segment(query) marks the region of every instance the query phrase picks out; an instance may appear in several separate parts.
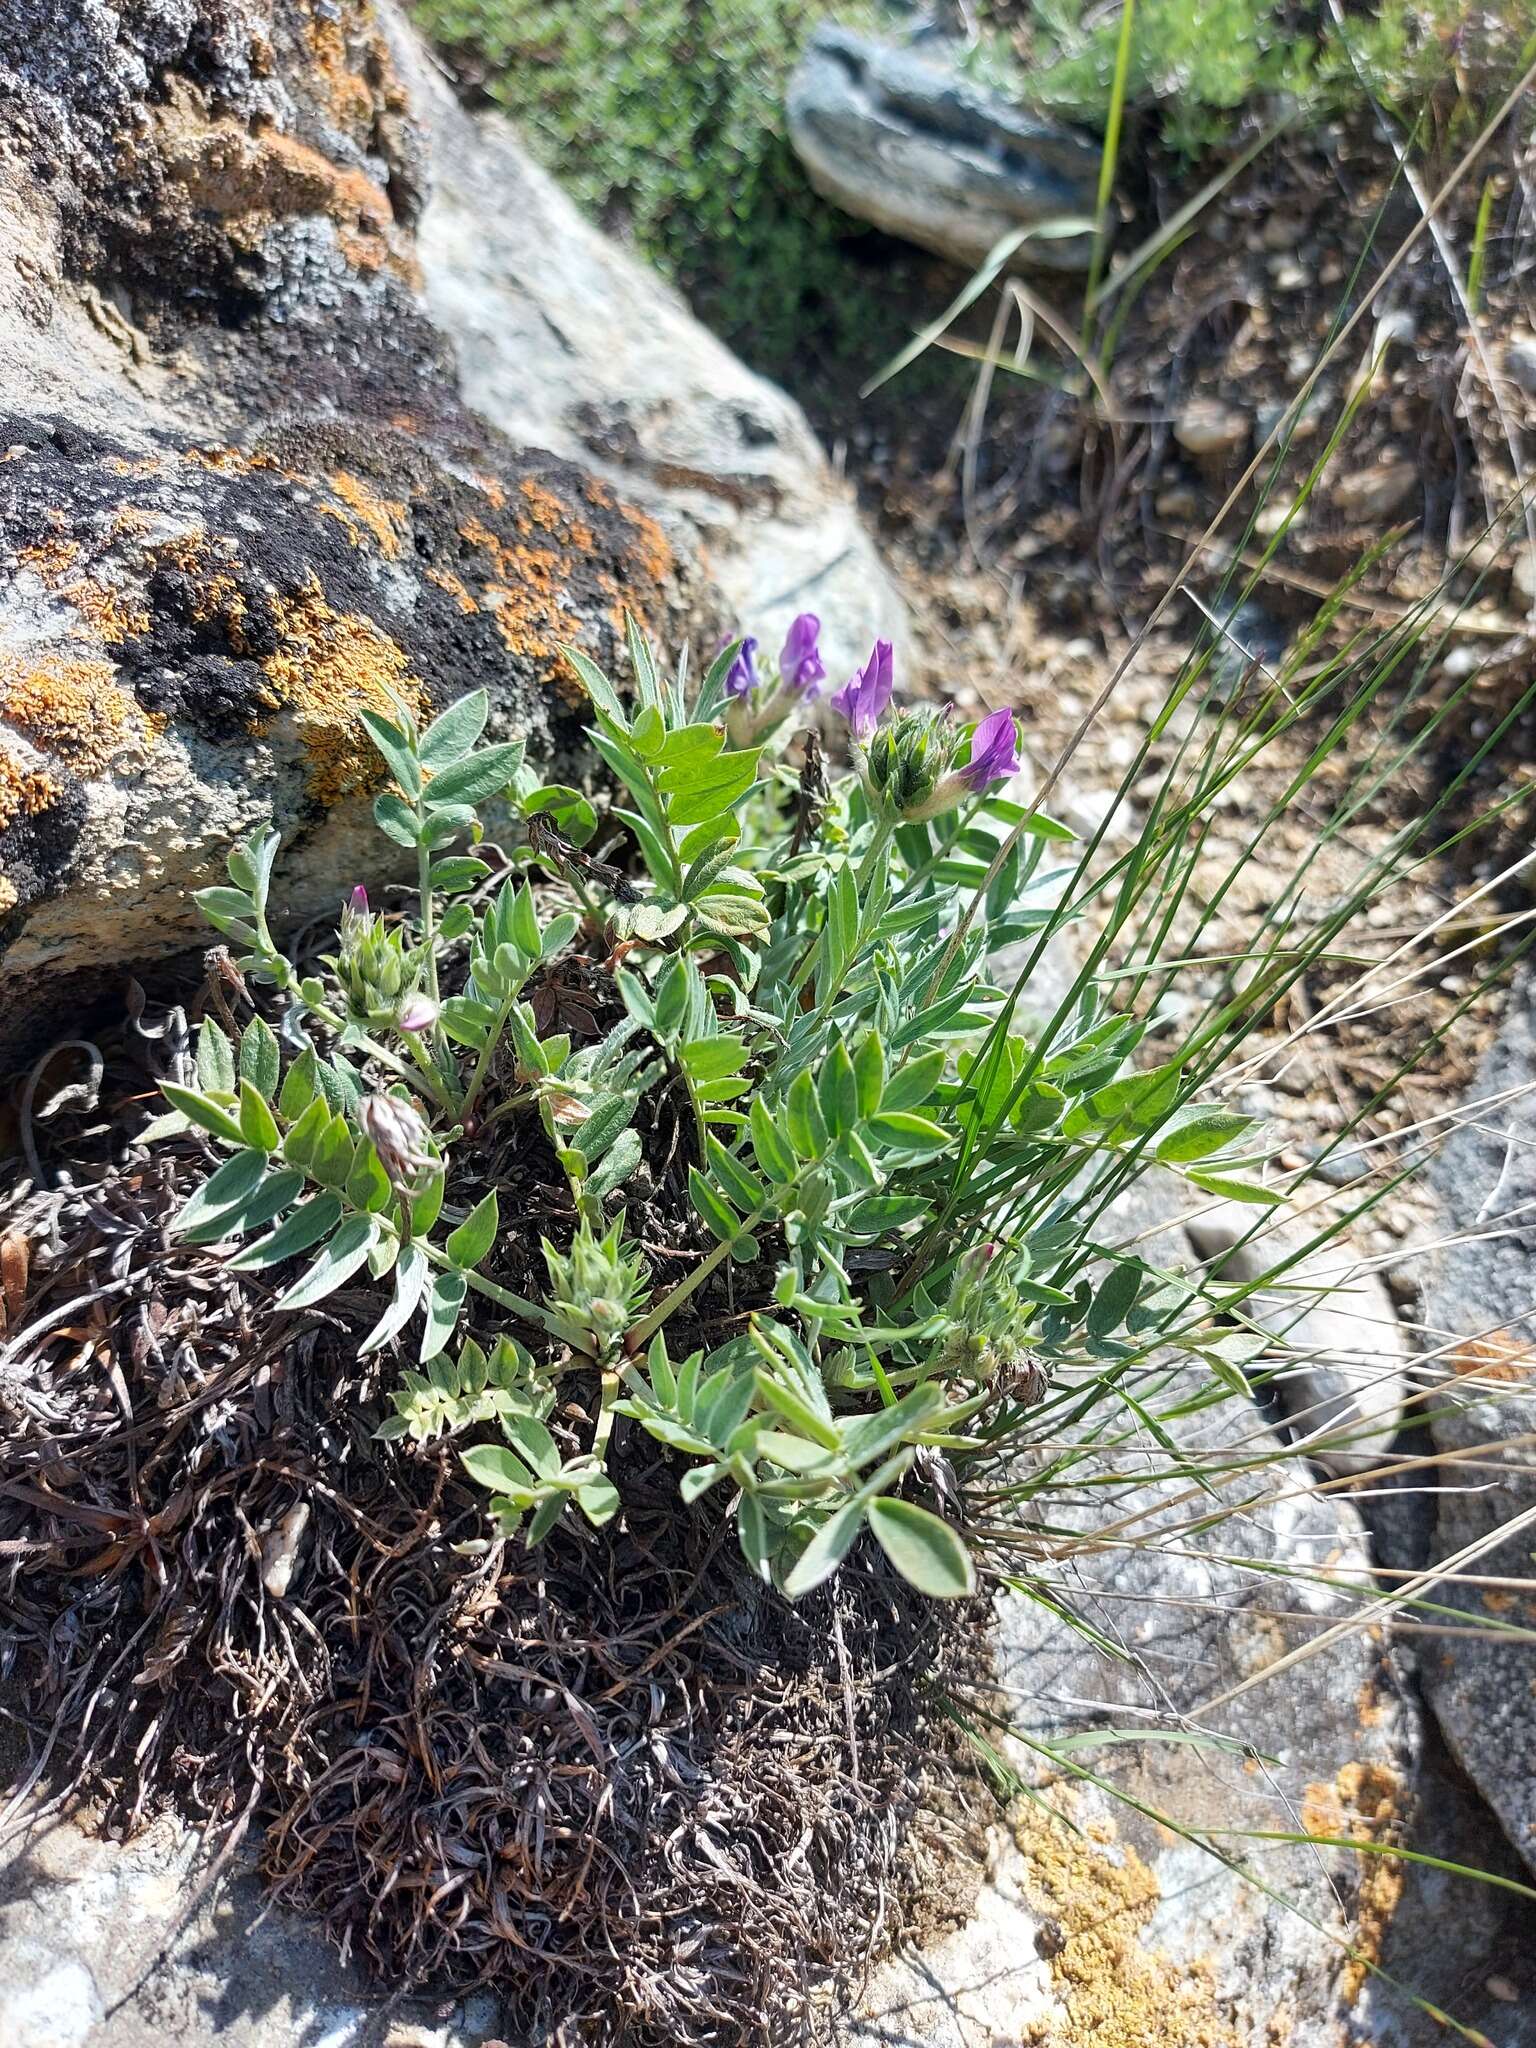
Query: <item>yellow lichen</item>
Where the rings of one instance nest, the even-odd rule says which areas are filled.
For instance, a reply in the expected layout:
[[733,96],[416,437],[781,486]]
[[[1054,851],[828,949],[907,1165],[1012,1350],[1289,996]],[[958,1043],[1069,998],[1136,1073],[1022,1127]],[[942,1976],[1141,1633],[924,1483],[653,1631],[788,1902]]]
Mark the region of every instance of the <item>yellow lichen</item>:
[[477,612],[479,608],[476,601],[460,578],[452,572],[430,567],[424,571],[426,579],[452,596],[461,612],[467,615]]
[[386,558],[394,559],[399,556],[407,515],[404,502],[379,496],[350,472],[338,471],[331,476],[331,487],[340,504],[322,503],[320,511],[340,522],[355,547],[363,546],[365,531],[371,535]]
[[[324,806],[378,785],[383,768],[356,714],[364,707],[389,714],[401,699],[424,715],[429,708],[422,683],[410,673],[405,653],[366,616],[333,611],[316,581],[299,596],[274,602],[274,621],[283,638],[280,648],[261,663],[273,713],[285,711],[293,716],[310,762],[307,792]],[[271,721],[263,719],[254,730],[264,732]]]
[[[1321,1837],[1381,1843],[1393,1841],[1398,1830],[1401,1783],[1396,1773],[1380,1762],[1346,1762],[1331,1783],[1316,1782],[1307,1786],[1302,1803],[1302,1819],[1308,1832]],[[1340,1979],[1339,1996],[1346,2005],[1355,2001],[1378,1960],[1406,1883],[1403,1866],[1393,1857],[1369,1850],[1358,1853],[1358,1886],[1349,1959]]]
[[97,774],[126,751],[145,752],[153,727],[134,699],[117,685],[111,664],[83,659],[27,663],[13,656],[0,656],[0,717],[42,752],[49,753],[82,775]]
[[60,785],[47,771],[30,767],[8,752],[0,751],[0,831],[4,831],[22,819],[37,815],[59,799],[61,792]]
[[1025,1860],[1025,1899],[1033,1911],[1060,1932],[1059,1948],[1048,1960],[1054,1989],[1066,2013],[1065,2025],[1025,2037],[1047,2048],[1237,2048],[1237,2035],[1218,2005],[1209,1964],[1170,1961],[1145,1948],[1138,1936],[1152,1918],[1161,1894],[1154,1874],[1128,1844],[1109,1854],[1115,1831],[1105,1823],[1094,1824],[1101,1848],[1070,1828],[1075,1801],[1070,1787],[1056,1786],[1024,1806],[1015,1821],[1015,1839]]

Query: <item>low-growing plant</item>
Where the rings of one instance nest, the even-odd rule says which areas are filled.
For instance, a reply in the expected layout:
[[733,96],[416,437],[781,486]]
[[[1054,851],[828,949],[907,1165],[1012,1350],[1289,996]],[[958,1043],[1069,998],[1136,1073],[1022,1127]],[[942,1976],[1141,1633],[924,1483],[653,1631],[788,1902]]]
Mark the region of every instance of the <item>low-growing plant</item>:
[[[1130,1357],[1157,1283],[1137,1257],[1095,1257],[1079,1211],[1084,1177],[1108,1159],[1156,1160],[1200,1190],[1267,1202],[1248,1119],[1199,1098],[1179,1061],[1133,1065],[1145,1028],[1089,981],[1047,1031],[1022,1028],[1018,987],[996,986],[987,963],[999,947],[1059,927],[1064,825],[1001,794],[1018,763],[1011,711],[968,725],[933,707],[896,708],[889,642],[830,701],[849,735],[850,766],[830,775],[813,737],[796,768],[776,743],[824,682],[815,618],[798,619],[769,678],[750,639],[726,650],[693,690],[684,666],[667,676],[632,630],[633,701],[579,653],[569,657],[592,699],[591,741],[619,790],[604,819],[628,835],[634,866],[592,853],[600,812],[575,788],[540,784],[515,743],[484,746],[485,694],[458,701],[423,732],[410,714],[362,714],[392,780],[374,807],[379,829],[418,860],[412,910],[386,921],[357,888],[342,910],[336,950],[309,974],[284,955],[268,923],[278,836],[263,828],[229,855],[229,884],[201,892],[200,905],[282,1010],[276,1029],[258,1014],[235,1042],[211,1015],[197,1039],[195,1085],[168,1084],[166,1130],[196,1126],[228,1154],[179,1214],[177,1233],[199,1245],[246,1239],[231,1261],[242,1270],[302,1263],[277,1305],[302,1309],[366,1278],[386,1297],[361,1353],[410,1350],[383,1437],[454,1441],[498,1531],[540,1539],[569,1504],[600,1526],[621,1506],[607,1458],[620,1417],[679,1453],[684,1504],[713,1493],[754,1569],[794,1596],[828,1577],[866,1526],[913,1585],[936,1596],[968,1593],[974,1568],[956,1528],[911,1492],[1045,1394],[1058,1366]],[[484,1181],[481,1138],[510,1119],[544,1135],[569,1189],[571,1236],[542,1248],[549,1283],[536,1300],[495,1277],[508,1223],[494,1186],[468,1203],[458,1189]],[[639,1110],[669,1092],[686,1106],[676,1219],[710,1240],[676,1284],[659,1289],[619,1201],[646,1154]],[[595,1044],[542,1025],[539,993],[570,953],[584,956],[608,1011]],[[592,1390],[588,1442],[563,1453],[548,1422],[560,1385],[575,1375]],[[498,880],[481,808],[503,799],[522,828]],[[472,1293],[507,1325],[487,1347],[459,1327]],[[708,1308],[732,1270],[729,1337],[710,1345]]]

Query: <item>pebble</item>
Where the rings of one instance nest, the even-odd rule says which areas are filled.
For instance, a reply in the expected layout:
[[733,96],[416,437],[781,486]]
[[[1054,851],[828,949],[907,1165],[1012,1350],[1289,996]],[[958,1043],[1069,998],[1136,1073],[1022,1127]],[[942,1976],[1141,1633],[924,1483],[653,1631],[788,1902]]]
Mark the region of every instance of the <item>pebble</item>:
[[1525,391],[1536,394],[1536,337],[1518,336],[1506,342],[1503,352],[1503,366],[1507,375]]
[[1344,516],[1371,522],[1387,520],[1406,506],[1408,499],[1421,487],[1418,464],[1403,458],[1389,458],[1336,479],[1331,490],[1332,501]]
[[1228,456],[1247,446],[1250,430],[1250,420],[1247,414],[1216,400],[1196,400],[1180,414],[1173,428],[1175,441],[1188,453],[1197,457]]

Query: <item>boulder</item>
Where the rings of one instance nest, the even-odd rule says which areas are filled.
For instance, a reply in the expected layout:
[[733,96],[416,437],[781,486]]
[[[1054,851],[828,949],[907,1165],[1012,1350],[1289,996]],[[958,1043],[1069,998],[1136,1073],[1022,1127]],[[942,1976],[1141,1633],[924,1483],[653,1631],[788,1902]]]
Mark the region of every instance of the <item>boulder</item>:
[[[1246,1401],[1211,1400],[1206,1369],[1172,1359],[1154,1405],[1178,1455],[1241,1443],[1256,1462],[1217,1489],[1232,1514],[1203,1527],[1211,1502],[1143,1431],[1110,1427],[1048,1493],[1052,1546],[1072,1554],[1021,1566],[1023,1585],[999,1599],[999,1701],[1012,1727],[998,1745],[1030,1789],[997,1830],[977,1906],[964,1923],[876,1972],[849,2038],[856,2048],[994,2048],[999,2040],[1056,2048],[1135,2042],[1138,2048],[1426,2048],[1446,2036],[1416,2000],[1439,2006],[1507,2048],[1536,2043],[1536,1967],[1530,1902],[1374,1853],[1393,1845],[1510,1875],[1489,1842],[1476,1795],[1426,1739],[1421,1709],[1402,1661],[1376,1629],[1354,1628],[1316,1657],[1288,1658],[1359,1605],[1320,1575],[1370,1581],[1365,1529],[1351,1501],[1319,1493]],[[1139,1188],[1115,1207],[1116,1232],[1164,1271],[1192,1267],[1172,1184]],[[1303,1831],[1367,1845],[1359,1850],[1250,1839]],[[1095,1543],[1108,1523],[1124,1537]]]
[[1017,268],[1082,272],[1090,261],[1092,234],[1043,231],[1066,221],[1091,222],[1096,212],[1100,151],[1087,137],[968,82],[936,53],[918,53],[827,22],[815,31],[790,80],[786,105],[790,140],[816,190],[846,212],[967,268],[977,268],[1005,236],[1018,238],[1009,260]]
[[[600,239],[529,172],[543,210],[526,240],[494,242],[521,158],[507,129],[465,123],[401,25],[363,0],[148,0],[126,12],[97,0],[17,0],[0,19],[0,649],[0,1060],[22,1056],[61,1011],[121,987],[122,970],[202,942],[190,890],[216,877],[230,840],[271,815],[290,841],[279,874],[283,913],[295,923],[330,905],[348,880],[378,871],[389,849],[367,823],[376,766],[355,714],[403,696],[424,711],[483,684],[498,737],[521,732],[551,769],[574,763],[583,706],[562,645],[617,665],[625,607],[667,646],[707,651],[735,622],[785,616],[802,597],[846,610],[849,652],[875,623],[894,629],[900,607],[797,410],[701,336],[678,304],[621,258],[604,267]],[[588,441],[624,434],[616,388],[645,393],[636,461],[593,454],[581,434],[583,361],[552,337],[541,356],[512,339],[521,402],[499,395],[479,338],[512,322],[520,290],[526,325],[558,303],[609,372],[591,385]],[[452,164],[441,204],[424,224],[434,148],[406,78],[422,81]],[[470,404],[434,309],[448,302],[468,341]],[[456,277],[468,220],[481,234],[473,275]],[[610,337],[635,325],[622,363]],[[737,434],[731,469],[717,435]]]
[[1478,1585],[1447,1575],[1429,1596],[1461,1612],[1482,1631],[1428,1640],[1422,1654],[1423,1685],[1451,1749],[1491,1805],[1530,1871],[1536,1874],[1536,1645],[1499,1636],[1501,1627],[1536,1629],[1532,1565],[1536,1511],[1536,1105],[1536,987],[1528,976],[1512,994],[1506,1019],[1434,1175],[1446,1236],[1426,1293],[1426,1340],[1446,1381],[1428,1417],[1436,1451],[1477,1461],[1458,1474],[1450,1467],[1439,1478],[1431,1556],[1438,1562],[1474,1549],[1463,1569],[1476,1578],[1510,1581],[1505,1585]]
[[834,479],[798,406],[731,355],[657,275],[598,230],[522,148],[509,122],[495,112],[466,113],[415,38],[400,32],[394,16],[398,59],[415,108],[430,130],[432,185],[417,241],[427,308],[454,350],[467,404],[517,442],[547,447],[586,467],[666,522],[683,521],[732,621],[774,646],[796,613],[810,608],[822,618],[824,655],[834,676],[864,660],[876,635],[899,636],[905,607],[857,519],[850,487]]

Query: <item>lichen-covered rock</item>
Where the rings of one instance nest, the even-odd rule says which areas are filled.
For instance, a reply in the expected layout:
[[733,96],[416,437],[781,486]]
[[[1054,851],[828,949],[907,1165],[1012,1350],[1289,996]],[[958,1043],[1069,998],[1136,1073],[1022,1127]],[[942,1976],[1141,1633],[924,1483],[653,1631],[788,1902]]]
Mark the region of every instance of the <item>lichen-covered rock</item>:
[[[675,478],[648,476],[644,509],[616,489],[572,432],[541,433],[571,394],[489,420],[464,404],[452,352],[420,294],[430,139],[403,84],[403,63],[430,75],[399,24],[360,0],[18,0],[0,14],[0,1062],[20,1057],[60,1009],[119,987],[123,968],[188,948],[203,936],[189,893],[216,876],[231,838],[270,814],[291,842],[281,873],[282,912],[298,921],[333,901],[344,879],[374,871],[389,850],[366,823],[374,766],[355,714],[400,695],[426,709],[484,684],[498,735],[521,733],[552,767],[574,748],[582,717],[563,644],[617,664],[624,608],[669,645],[712,642],[736,614],[755,617],[783,596],[784,536],[759,546],[767,515],[736,519],[724,545]],[[869,592],[889,589],[796,411],[702,341],[723,392],[750,384],[776,427],[785,505],[824,504],[810,548],[857,557]],[[433,114],[453,135],[456,202],[487,223],[504,203],[508,141],[477,161],[472,132],[446,104]],[[532,245],[502,250],[505,264],[557,276],[570,216]],[[501,320],[498,275],[481,265],[488,324]],[[668,300],[671,342],[692,323]],[[596,267],[583,227],[582,275]],[[549,370],[527,361],[527,391]]]
[[900,637],[904,606],[853,514],[851,488],[831,478],[797,405],[743,365],[693,318],[674,291],[582,217],[565,193],[523,152],[510,125],[497,113],[466,114],[408,36],[400,37],[400,67],[432,135],[433,186],[418,238],[427,305],[456,350],[465,397],[481,414],[519,441],[533,441],[591,466],[634,503],[685,519],[734,620],[772,645],[798,611],[812,609],[823,619],[823,650],[834,673],[864,659],[874,636]]
[[[1290,1656],[1358,1610],[1355,1598],[1323,1577],[1370,1579],[1364,1527],[1352,1502],[1319,1492],[1244,1401],[1209,1401],[1205,1368],[1174,1361],[1157,1405],[1177,1455],[1242,1442],[1254,1462],[1219,1488],[1225,1515],[1159,1444],[1129,1428],[1112,1447],[1093,1448],[1042,1504],[1058,1558],[1028,1566],[1038,1591],[1005,1594],[999,1604],[998,1675],[1015,1730],[998,1744],[1033,1790],[999,1827],[976,1911],[946,1937],[881,1967],[848,2034],[849,2048],[1105,2048],[1360,2048],[1427,2048],[1446,2037],[1416,1997],[1509,2048],[1536,2043],[1536,1977],[1529,1902],[1381,1853],[1399,1847],[1507,1875],[1473,1795],[1426,1747],[1421,1710],[1398,1656],[1377,1629],[1354,1627],[1316,1656]],[[1191,1266],[1171,1185],[1138,1189],[1115,1206],[1115,1232],[1164,1269]],[[1304,1832],[1362,1848],[1255,1840]]]
[[[1482,1629],[1427,1641],[1420,1655],[1425,1691],[1454,1754],[1488,1800],[1530,1872],[1536,1872],[1536,1649],[1527,1638],[1536,1625],[1531,1568],[1536,1507],[1536,1191],[1536,987],[1528,976],[1513,993],[1500,1037],[1481,1068],[1462,1120],[1433,1177],[1445,1213],[1445,1241],[1426,1297],[1425,1326],[1446,1386],[1433,1399],[1429,1423],[1438,1452],[1475,1460],[1464,1477],[1448,1467],[1435,1496],[1434,1560],[1462,1557],[1466,1578],[1450,1574],[1432,1589],[1433,1599],[1461,1612]],[[1499,1634],[1511,1625],[1526,1637]]]

